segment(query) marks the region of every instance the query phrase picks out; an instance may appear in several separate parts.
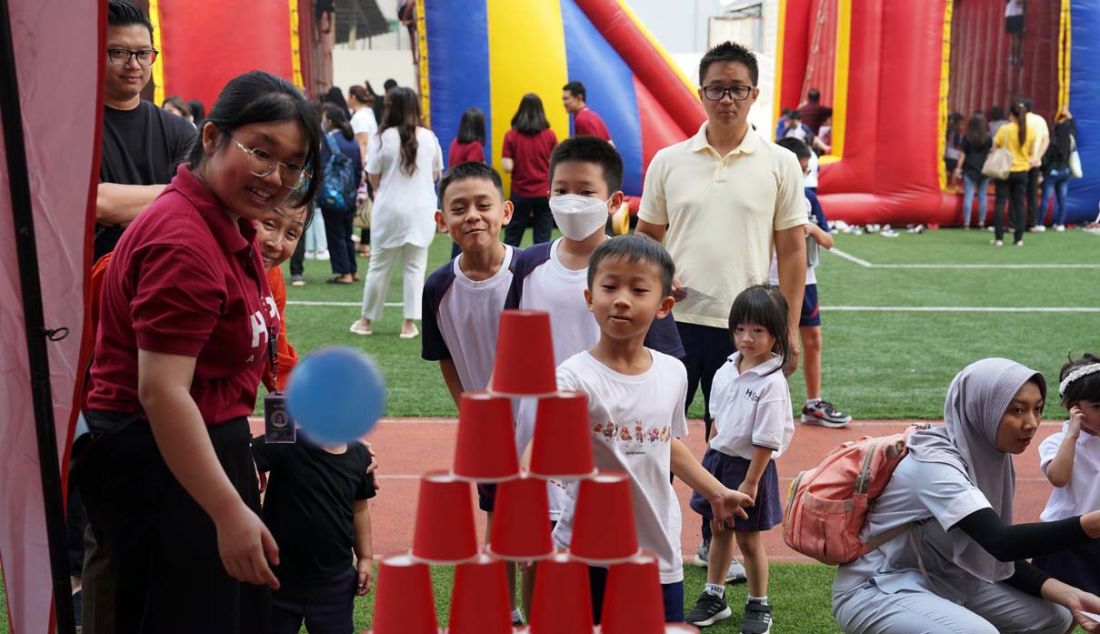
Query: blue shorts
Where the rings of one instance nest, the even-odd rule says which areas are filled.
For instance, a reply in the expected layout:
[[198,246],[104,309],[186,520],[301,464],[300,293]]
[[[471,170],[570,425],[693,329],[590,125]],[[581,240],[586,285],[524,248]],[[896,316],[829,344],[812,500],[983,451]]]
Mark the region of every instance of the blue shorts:
[[[778,475],[774,460],[770,460],[761,477],[755,498],[753,507],[745,509],[748,514],[748,519],[735,519],[732,526],[734,530],[746,532],[764,531],[782,523],[783,505],[780,497]],[[721,452],[708,448],[702,461],[702,466],[727,488],[736,490],[745,479],[751,461],[739,457],[729,456]],[[691,508],[708,520],[713,519],[710,503],[697,492],[693,492],[690,502]]]
[[799,327],[819,327],[821,324],[820,311],[817,288],[817,284],[806,284],[805,289],[799,324]]

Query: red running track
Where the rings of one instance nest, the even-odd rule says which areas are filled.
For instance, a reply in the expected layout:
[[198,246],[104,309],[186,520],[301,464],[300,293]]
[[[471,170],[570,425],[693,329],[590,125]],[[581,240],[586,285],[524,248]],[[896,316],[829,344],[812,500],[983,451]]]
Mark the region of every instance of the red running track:
[[[409,419],[383,419],[367,438],[376,453],[379,464],[378,481],[381,488],[371,507],[375,556],[384,556],[408,551],[413,531],[420,474],[429,470],[449,469],[452,463],[457,424],[454,419]],[[799,471],[813,467],[827,451],[843,442],[865,436],[880,436],[898,432],[912,421],[856,421],[843,430],[798,425],[790,448],[778,461],[782,496],[786,496],[786,487]],[[1015,504],[1015,522],[1037,521],[1052,488],[1039,470],[1037,448],[1042,439],[1060,429],[1061,422],[1045,421],[1036,438],[1023,454],[1016,457],[1017,489]],[[686,562],[693,557],[699,542],[699,516],[687,506],[691,490],[678,480],[675,485],[684,517],[682,546]],[[794,552],[783,543],[780,526],[765,534],[765,544],[771,561],[813,561]],[[686,444],[699,458],[704,453],[702,421],[690,421]],[[263,433],[262,419],[252,419],[253,434]],[[484,513],[477,512],[478,530],[484,532]]]

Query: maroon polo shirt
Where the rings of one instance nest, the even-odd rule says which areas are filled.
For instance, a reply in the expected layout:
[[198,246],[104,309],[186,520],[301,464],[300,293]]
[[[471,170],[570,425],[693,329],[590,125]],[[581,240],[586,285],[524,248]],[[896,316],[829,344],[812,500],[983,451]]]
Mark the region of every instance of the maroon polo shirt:
[[549,189],[549,159],[552,151],[557,144],[557,140],[553,131],[548,128],[532,136],[524,134],[512,129],[506,132],[503,142],[502,154],[503,158],[512,158],[514,162],[511,183],[511,196],[530,198],[547,198]]
[[475,140],[467,143],[459,143],[456,138],[449,147],[447,167],[450,168],[465,162],[484,162],[484,146],[479,142]]
[[116,247],[102,289],[99,320],[87,407],[92,410],[129,413],[141,410],[138,394],[137,350],[195,357],[196,366],[190,391],[206,424],[216,424],[252,414],[261,377],[268,362],[268,337],[278,335],[279,317],[263,268],[253,224],[245,219],[233,220],[211,192],[183,165],[164,192],[129,226]]
[[586,106],[582,109],[574,114],[574,137],[583,136],[593,136],[601,139],[605,141],[610,141],[610,135],[608,129],[600,116]]

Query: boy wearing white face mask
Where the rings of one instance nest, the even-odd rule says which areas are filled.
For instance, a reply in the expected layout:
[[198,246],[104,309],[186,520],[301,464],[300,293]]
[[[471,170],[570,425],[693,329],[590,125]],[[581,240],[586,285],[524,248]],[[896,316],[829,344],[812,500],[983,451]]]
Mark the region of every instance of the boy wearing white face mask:
[[[550,189],[549,205],[556,224],[564,236],[554,241],[535,245],[516,255],[514,274],[505,307],[548,311],[550,315],[555,362],[559,364],[574,355],[590,348],[600,339],[600,328],[585,302],[589,258],[599,245],[608,240],[605,230],[607,218],[623,204],[623,193],[619,190],[623,173],[623,161],[613,145],[596,137],[582,136],[565,140],[552,151],[549,166]],[[674,319],[668,317],[654,320],[645,340],[647,347],[681,359],[685,354]],[[517,415],[517,446],[522,451],[529,442],[533,431],[536,401],[526,398],[520,404]],[[558,520],[568,498],[560,482],[550,481],[549,486],[551,523]],[[524,592],[526,601],[529,596],[531,578],[525,574]]]

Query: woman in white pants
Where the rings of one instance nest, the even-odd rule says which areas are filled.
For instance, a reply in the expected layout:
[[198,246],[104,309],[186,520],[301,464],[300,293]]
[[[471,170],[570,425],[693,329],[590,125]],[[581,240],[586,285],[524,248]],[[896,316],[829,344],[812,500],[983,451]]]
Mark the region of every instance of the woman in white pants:
[[839,568],[833,587],[833,613],[844,634],[989,634],[1008,633],[1063,634],[1076,623],[1093,632],[1100,624],[1084,612],[1100,612],[1100,598],[1052,578],[1025,560],[1030,557],[1051,553],[1100,538],[1100,510],[1054,522],[1011,524],[1016,480],[1011,455],[1023,453],[1037,432],[1047,389],[1042,375],[1008,359],[989,358],[968,365],[953,379],[945,405],[945,425],[912,434],[908,454],[900,463],[868,515],[863,537],[868,538],[908,525],[910,529],[853,562]]
[[434,182],[439,179],[442,168],[442,153],[437,139],[431,131],[421,126],[418,97],[411,89],[399,87],[392,90],[385,96],[385,108],[381,129],[370,142],[366,170],[375,195],[371,226],[371,257],[364,287],[361,318],[350,326],[351,332],[362,335],[372,335],[374,323],[381,317],[393,267],[400,258],[403,264],[403,303],[404,320],[400,338],[412,338],[420,334],[413,320],[421,320],[421,301],[429,246],[435,234],[434,214],[437,204]]

